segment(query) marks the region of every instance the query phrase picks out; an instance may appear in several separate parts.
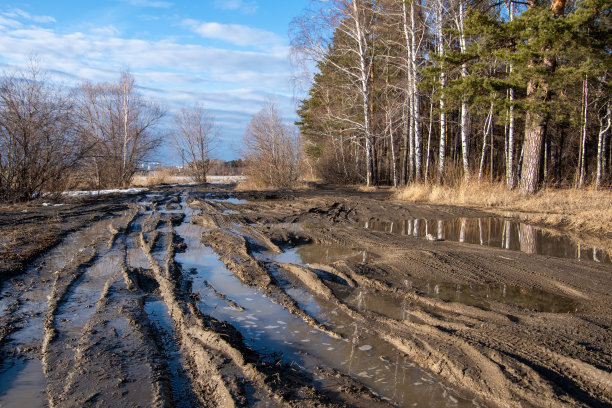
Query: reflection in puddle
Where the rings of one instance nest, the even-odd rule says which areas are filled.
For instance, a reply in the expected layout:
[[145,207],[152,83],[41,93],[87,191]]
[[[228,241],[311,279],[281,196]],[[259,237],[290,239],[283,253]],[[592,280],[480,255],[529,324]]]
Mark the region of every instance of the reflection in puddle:
[[371,230],[418,237],[424,237],[430,235],[438,239],[475,244],[555,257],[574,259],[584,259],[602,263],[612,263],[610,255],[602,250],[581,246],[566,236],[557,236],[529,225],[501,218],[459,218],[448,220],[430,220],[420,219],[396,221],[368,221],[360,223],[361,226]]
[[43,407],[47,406],[46,402],[45,387],[44,388],[45,380],[41,361],[37,359],[25,360],[7,360],[3,362],[0,377],[0,407],[5,408],[21,408],[25,407],[32,408]]
[[[192,224],[187,220],[175,230],[185,241],[188,250],[175,256],[184,271],[194,270],[195,274],[190,275],[193,293],[199,293],[201,300],[198,306],[202,312],[229,323],[241,332],[246,344],[271,361],[278,359],[287,364],[297,364],[308,372],[318,373],[317,366],[327,365],[355,378],[385,398],[403,406],[415,403],[420,406],[445,407],[472,406],[471,402],[460,399],[431,375],[420,369],[401,353],[337,308],[334,304],[315,298],[307,292],[292,287],[277,271],[272,271],[290,296],[296,300],[303,309],[349,340],[339,340],[315,329],[263,294],[257,289],[243,285],[224,265],[210,248],[204,247],[200,241],[203,228]],[[295,263],[308,262],[330,262],[340,257],[364,257],[360,252],[351,250],[334,250],[323,254],[306,245],[279,255],[287,257]],[[314,379],[321,389],[337,391],[338,380],[326,377],[318,377]],[[210,285],[245,309],[238,310],[219,297],[211,290]]]
[[466,285],[455,284],[446,282],[430,282],[420,289],[426,296],[443,300],[449,302],[457,302],[487,310],[491,308],[487,300],[514,305],[532,311],[555,313],[574,313],[578,311],[578,303],[572,299],[535,289],[529,289],[508,285],[499,284],[495,285],[480,285],[476,284]]
[[273,261],[281,263],[306,264],[312,264],[316,263],[327,264],[342,260],[357,262],[368,262],[376,258],[376,255],[364,250],[353,248],[322,244],[306,244],[286,249],[282,254],[267,253],[257,254],[257,258],[261,260]]
[[362,311],[371,311],[390,318],[401,321],[408,321],[419,324],[426,324],[423,320],[415,316],[408,311],[407,299],[400,296],[395,296],[371,290],[359,288],[355,288],[341,284],[327,281],[326,285],[330,287],[336,297],[344,303],[357,310]]
[[238,205],[243,205],[248,204],[248,200],[240,199],[239,199],[235,197],[231,197],[229,198],[221,199],[213,198],[207,199],[210,201],[225,203],[228,203]]
[[187,408],[197,404],[197,397],[194,395],[190,380],[186,372],[187,362],[185,357],[180,351],[175,338],[175,329],[174,322],[170,316],[166,304],[161,300],[150,297],[146,299],[144,306],[145,311],[157,335],[156,338],[159,347],[167,366],[174,405],[178,408]]

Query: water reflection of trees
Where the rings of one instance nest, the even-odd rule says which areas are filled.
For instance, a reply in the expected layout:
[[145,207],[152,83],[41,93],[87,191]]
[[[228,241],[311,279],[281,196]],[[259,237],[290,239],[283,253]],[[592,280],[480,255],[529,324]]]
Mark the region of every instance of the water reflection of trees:
[[537,253],[537,236],[536,229],[529,225],[521,223],[519,226],[519,239],[520,249],[523,253],[533,254]]

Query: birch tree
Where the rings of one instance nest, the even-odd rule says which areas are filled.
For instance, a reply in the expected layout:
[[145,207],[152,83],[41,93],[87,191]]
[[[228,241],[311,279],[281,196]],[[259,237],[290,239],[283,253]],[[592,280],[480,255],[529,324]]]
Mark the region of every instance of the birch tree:
[[[318,2],[321,7],[293,21],[291,31],[291,43],[294,60],[300,62],[302,66],[307,66],[309,62],[323,61],[338,72],[356,92],[360,100],[362,117],[357,119],[348,117],[338,118],[359,128],[365,142],[366,184],[369,186],[377,184],[374,151],[375,138],[372,123],[371,105],[372,99],[372,76],[375,56],[373,28],[374,22],[374,2],[365,0],[335,0]],[[335,54],[345,57],[344,64],[337,61],[330,53],[333,42]]]
[[89,157],[90,170],[98,187],[123,187],[129,184],[140,163],[154,151],[161,141],[161,132],[158,128],[159,123],[165,114],[164,110],[155,103],[142,97],[136,90],[134,78],[128,73],[122,73],[119,82],[98,84],[86,83],[81,85],[76,103],[79,134],[94,146]]
[[174,116],[174,130],[173,135],[174,145],[184,164],[187,168],[189,174],[195,182],[204,183],[211,164],[211,153],[218,138],[218,131],[213,117],[201,106],[195,106],[190,108],[183,108]]

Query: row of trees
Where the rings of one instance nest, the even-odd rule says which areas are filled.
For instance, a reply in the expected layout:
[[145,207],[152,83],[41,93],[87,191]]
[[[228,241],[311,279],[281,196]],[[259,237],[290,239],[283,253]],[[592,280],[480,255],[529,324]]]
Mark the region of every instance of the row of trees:
[[317,70],[308,97],[302,101],[298,114],[306,153],[315,163],[321,177],[334,182],[405,185],[413,182],[484,178],[504,181],[510,189],[518,185],[523,192],[534,193],[544,182],[582,186],[592,180],[598,186],[609,185],[611,112],[610,72],[610,0],[554,0],[551,4],[544,0],[490,2],[486,0],[331,0],[313,2],[313,7],[292,23],[291,35],[294,63],[305,71],[314,66]]
[[118,81],[100,84],[84,83],[75,88],[63,87],[52,82],[33,62],[29,68],[20,72],[3,76],[0,82],[0,201],[24,201],[38,197],[44,192],[60,191],[74,183],[98,188],[122,187],[128,184],[143,159],[160,143],[161,137],[157,125],[165,113],[158,105],[142,97],[136,90],[133,77],[128,73],[123,73]]
[[102,83],[85,82],[76,87],[60,86],[49,79],[34,61],[27,69],[0,78],[0,201],[24,201],[39,197],[42,193],[62,191],[72,187],[95,188],[115,188],[128,186],[141,163],[148,158],[163,141],[168,131],[172,132],[175,147],[194,180],[205,183],[206,176],[214,162],[210,160],[210,154],[218,135],[214,119],[200,106],[182,109],[174,116],[174,125],[165,129],[161,125],[166,112],[159,104],[142,96],[137,90],[134,78],[129,72],[122,73],[117,81]]

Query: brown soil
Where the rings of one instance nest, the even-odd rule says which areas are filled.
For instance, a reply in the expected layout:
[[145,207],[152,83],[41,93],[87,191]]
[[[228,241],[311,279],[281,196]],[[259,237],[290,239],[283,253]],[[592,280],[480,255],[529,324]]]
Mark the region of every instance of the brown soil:
[[[0,209],[0,276],[3,281],[0,297],[0,380],[5,381],[19,361],[41,361],[40,406],[281,406],[304,407],[327,406],[457,406],[610,406],[612,402],[612,265],[586,261],[556,258],[461,243],[433,240],[363,228],[365,222],[405,219],[440,219],[489,216],[467,208],[393,202],[387,193],[322,188],[306,191],[233,192],[229,186],[165,187],[140,196],[44,208],[32,206]],[[285,357],[265,350],[284,350],[281,341],[259,342],[235,315],[265,321],[265,312],[248,308],[251,294],[239,295],[239,291],[257,294],[259,304],[292,316],[298,324],[337,344],[353,344],[350,355],[365,337],[371,342],[359,350],[380,350],[381,378],[393,378],[391,350],[421,373],[413,383],[430,382],[438,394],[425,391],[402,398],[366,380],[366,372],[356,373],[316,353],[316,345],[301,349],[300,363],[288,363]],[[0,405],[35,405],[13,377],[10,386],[0,386]],[[188,263],[202,265],[209,250],[228,274],[211,281],[213,266],[198,271]],[[316,310],[330,310],[355,326],[354,333]],[[275,336],[271,324],[258,335]],[[223,200],[233,196],[249,202]]]

